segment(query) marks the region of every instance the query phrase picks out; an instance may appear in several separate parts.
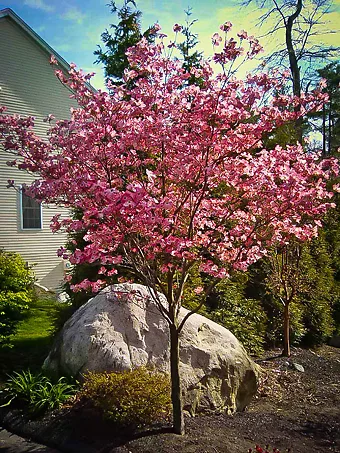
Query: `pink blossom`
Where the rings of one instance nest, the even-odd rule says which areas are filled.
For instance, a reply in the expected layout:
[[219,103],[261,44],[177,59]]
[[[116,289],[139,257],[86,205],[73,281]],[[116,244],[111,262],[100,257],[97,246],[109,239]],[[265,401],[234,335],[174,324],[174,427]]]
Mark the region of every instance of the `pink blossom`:
[[245,30],[241,30],[238,34],[237,32],[237,36],[242,39],[247,39],[248,37],[248,35],[246,31]]
[[107,272],[107,276],[111,276],[116,275],[118,271],[116,269],[112,269]]
[[54,65],[58,65],[58,62],[55,56],[56,55],[51,54],[50,57],[50,61],[49,61],[52,66],[52,64]]
[[174,33],[181,32],[183,27],[180,25],[176,23],[173,27],[173,31],[176,32]]
[[217,33],[214,33],[213,37],[212,35],[212,42],[214,46],[219,46],[222,41],[222,37]]
[[327,80],[323,78],[319,81],[319,84],[320,88],[326,88],[327,86]]
[[194,293],[197,295],[201,294],[203,291],[203,287],[199,286],[195,288],[194,289]]
[[232,27],[232,23],[228,21],[226,22],[220,26],[220,30],[225,31],[223,32],[227,32],[230,31]]
[[60,257],[62,257],[65,253],[66,255],[67,250],[64,247],[60,247],[57,251],[57,256]]
[[157,32],[161,30],[161,28],[160,24],[156,23],[155,23],[152,28],[153,28],[153,31],[156,32]]

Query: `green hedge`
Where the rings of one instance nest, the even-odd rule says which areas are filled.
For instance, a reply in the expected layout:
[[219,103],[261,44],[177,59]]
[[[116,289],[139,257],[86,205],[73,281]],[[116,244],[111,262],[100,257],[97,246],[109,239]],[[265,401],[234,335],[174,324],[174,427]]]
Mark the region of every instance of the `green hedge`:
[[33,289],[34,278],[20,255],[10,252],[0,251],[0,346],[10,345],[10,338],[16,331],[18,324],[29,310],[29,306],[32,301],[34,296]]

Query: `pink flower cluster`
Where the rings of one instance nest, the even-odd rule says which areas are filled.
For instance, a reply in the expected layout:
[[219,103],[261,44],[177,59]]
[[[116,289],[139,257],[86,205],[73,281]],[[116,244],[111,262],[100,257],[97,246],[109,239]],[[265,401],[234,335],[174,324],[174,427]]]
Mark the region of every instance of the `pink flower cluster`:
[[[224,43],[222,51],[218,53],[216,52],[213,57],[213,60],[224,67],[228,62],[233,62],[241,56],[244,56],[245,60],[249,60],[253,58],[263,51],[263,49],[258,40],[253,36],[249,36],[245,30],[240,31],[237,35],[239,39],[239,43],[233,38],[226,39],[227,33],[231,30],[232,26],[231,22],[227,22],[220,26],[220,30],[224,32],[225,36]],[[212,42],[214,47],[219,46],[223,41],[222,37],[219,33],[215,33],[212,37]],[[244,46],[240,46],[242,42],[248,42],[248,49],[246,52]]]

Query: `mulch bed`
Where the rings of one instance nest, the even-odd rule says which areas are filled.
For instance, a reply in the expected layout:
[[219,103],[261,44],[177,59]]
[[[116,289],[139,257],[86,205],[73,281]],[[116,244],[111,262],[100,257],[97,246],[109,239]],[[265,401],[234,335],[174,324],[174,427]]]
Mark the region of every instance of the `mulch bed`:
[[[77,405],[65,408],[61,411],[47,415],[43,419],[29,420],[18,411],[9,411],[4,408],[0,411],[0,420],[3,426],[11,431],[47,445],[57,447],[62,451],[73,453],[175,453],[246,453],[257,444],[264,446],[268,444],[279,449],[282,453],[288,451],[292,453],[340,453],[340,350],[329,346],[325,346],[315,351],[300,349],[293,349],[291,359],[280,357],[278,350],[266,352],[266,356],[256,361],[264,370],[257,395],[246,411],[233,416],[219,415],[204,416],[186,419],[186,436],[179,436],[172,434],[169,426],[157,426],[150,430],[143,430],[138,432],[118,431],[91,409]],[[304,372],[295,369],[294,364],[302,365]]]

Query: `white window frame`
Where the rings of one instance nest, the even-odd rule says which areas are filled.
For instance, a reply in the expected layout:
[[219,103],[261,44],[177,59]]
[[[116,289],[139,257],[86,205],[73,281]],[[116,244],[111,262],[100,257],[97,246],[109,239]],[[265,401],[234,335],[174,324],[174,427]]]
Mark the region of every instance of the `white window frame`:
[[39,231],[43,230],[43,214],[42,203],[40,203],[40,225],[42,226],[35,228],[26,228],[24,227],[23,208],[23,199],[24,187],[20,186],[19,195],[19,199],[20,219],[20,227],[22,231]]

